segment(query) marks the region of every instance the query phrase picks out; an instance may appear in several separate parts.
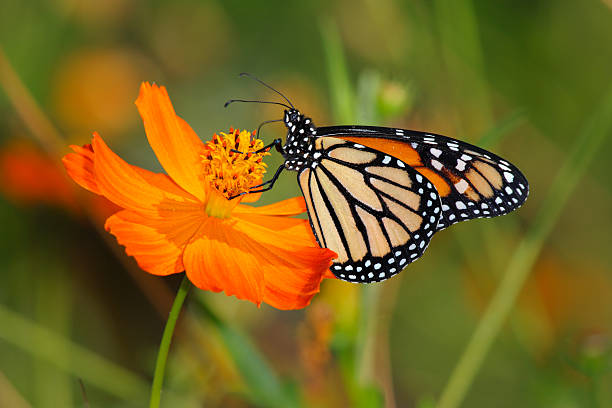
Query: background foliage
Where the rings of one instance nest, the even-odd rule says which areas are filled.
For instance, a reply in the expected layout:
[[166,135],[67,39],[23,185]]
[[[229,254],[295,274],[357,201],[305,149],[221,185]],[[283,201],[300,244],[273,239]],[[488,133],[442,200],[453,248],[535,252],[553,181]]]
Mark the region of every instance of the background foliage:
[[[166,85],[176,109],[204,139],[231,126],[253,129],[262,121],[281,117],[277,107],[235,104],[224,110],[222,102],[233,97],[273,99],[271,92],[236,74],[246,70],[275,85],[319,125],[362,123],[432,131],[482,145],[513,161],[529,178],[532,192],[525,206],[508,217],[460,224],[437,234],[425,256],[392,281],[366,287],[327,280],[309,309],[284,313],[217,294],[192,292],[172,350],[163,403],[170,407],[225,406],[368,406],[431,407],[435,406],[504,407],[612,407],[612,255],[611,251],[612,205],[609,159],[612,151],[612,3],[608,0],[514,1],[436,0],[392,1],[350,0],[297,2],[73,0],[2,0],[0,18],[0,261],[0,406],[29,407],[113,406],[142,406],[147,397],[157,347],[178,278],[155,278],[144,273],[101,228],[107,210],[65,178],[58,161],[69,143],[86,144],[95,129],[131,163],[159,171],[133,103],[141,80]],[[268,203],[300,194],[293,176],[285,175],[258,203]],[[280,125],[270,125],[261,132],[265,141],[283,135]],[[281,162],[277,156],[268,163],[272,169]]]

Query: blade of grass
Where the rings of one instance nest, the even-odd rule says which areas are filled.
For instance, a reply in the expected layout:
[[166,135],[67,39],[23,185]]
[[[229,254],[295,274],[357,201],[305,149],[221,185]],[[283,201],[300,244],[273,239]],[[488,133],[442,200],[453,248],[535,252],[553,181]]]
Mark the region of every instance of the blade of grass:
[[502,139],[506,135],[524,122],[525,118],[525,112],[521,109],[517,109],[509,114],[504,118],[483,134],[481,136],[476,143],[479,147],[487,149],[497,145]]
[[[35,261],[40,264],[47,263],[47,273],[41,274],[37,278],[33,285],[36,302],[36,320],[45,323],[56,332],[65,337],[69,337],[71,330],[73,293],[70,281],[57,263],[52,254],[45,254]],[[72,391],[74,382],[67,373],[58,369],[47,362],[36,359],[34,374],[32,381],[35,388],[35,396],[32,403],[38,407],[63,407],[68,408],[74,406],[73,395]],[[52,351],[60,355],[68,355],[69,349]]]
[[553,228],[572,192],[583,175],[602,143],[612,130],[612,88],[611,86],[597,110],[583,128],[569,156],[556,176],[532,226],[510,260],[503,278],[442,393],[437,408],[452,408],[460,406],[487,354],[510,312],[523,285],[532,268],[547,237]]
[[[492,123],[493,116],[491,112],[491,107],[488,87],[486,82],[485,67],[481,45],[477,17],[471,0],[435,0],[433,4],[435,19],[440,39],[440,46],[448,77],[451,82],[449,88],[453,95],[454,107],[460,113],[457,118],[462,133],[472,134],[480,129],[488,128]],[[481,123],[467,124],[467,118]]]
[[340,35],[336,26],[332,20],[327,19],[320,22],[320,28],[322,36],[322,40],[329,81],[331,98],[332,102],[331,105],[335,120],[343,124],[350,124],[355,123],[354,91],[352,89],[342,45]]
[[381,84],[381,76],[378,72],[369,70],[361,73],[358,78],[356,112],[357,123],[362,123],[374,126],[380,123],[380,116],[377,110],[377,96],[380,90]]
[[30,131],[32,135],[49,154],[53,157],[59,157],[65,146],[63,139],[51,122],[45,115],[37,103],[19,77],[8,60],[1,46],[0,49],[0,87],[3,88],[16,111]]
[[0,327],[9,329],[0,330],[0,339],[12,344],[33,356],[49,363],[78,378],[82,378],[85,382],[95,386],[118,398],[129,401],[138,402],[146,401],[148,394],[148,383],[131,372],[111,362],[97,354],[80,346],[19,314],[9,310],[4,305],[0,305]]
[[221,337],[238,370],[249,390],[249,398],[259,406],[285,408],[298,407],[299,403],[294,395],[284,388],[280,379],[257,348],[248,337],[248,336],[236,327],[225,321],[210,308],[202,296],[197,296],[198,301],[192,304],[192,310],[206,317],[213,325]]

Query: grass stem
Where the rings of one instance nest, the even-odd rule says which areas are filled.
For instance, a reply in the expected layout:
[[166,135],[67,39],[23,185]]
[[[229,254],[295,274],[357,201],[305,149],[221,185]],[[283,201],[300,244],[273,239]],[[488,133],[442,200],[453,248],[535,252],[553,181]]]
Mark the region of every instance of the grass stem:
[[577,139],[572,151],[559,172],[543,202],[532,226],[513,255],[506,269],[504,276],[462,355],[439,399],[438,408],[455,408],[460,406],[487,354],[513,307],[518,295],[534,264],[546,239],[552,230],[571,194],[598,150],[612,129],[612,88],[610,88],[599,107],[588,121]]

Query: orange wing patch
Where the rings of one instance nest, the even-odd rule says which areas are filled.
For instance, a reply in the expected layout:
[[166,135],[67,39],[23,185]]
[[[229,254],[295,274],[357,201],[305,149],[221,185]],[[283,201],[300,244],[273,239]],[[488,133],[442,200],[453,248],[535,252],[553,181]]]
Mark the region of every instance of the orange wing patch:
[[440,196],[444,197],[448,196],[451,192],[451,188],[445,179],[438,174],[434,171],[428,168],[424,167],[416,167],[415,169],[420,173],[426,178],[433,183]]
[[407,143],[402,141],[398,141],[380,138],[358,137],[349,137],[337,136],[338,138],[360,144],[387,154],[401,160],[408,165],[412,167],[423,166],[419,153]]

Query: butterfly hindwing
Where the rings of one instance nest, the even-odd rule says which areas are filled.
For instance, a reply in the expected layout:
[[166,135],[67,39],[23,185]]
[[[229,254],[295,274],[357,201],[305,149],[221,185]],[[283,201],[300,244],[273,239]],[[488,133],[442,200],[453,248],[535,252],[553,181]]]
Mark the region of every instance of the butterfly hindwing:
[[364,283],[384,280],[399,272],[409,263],[417,259],[422,255],[435,231],[442,213],[440,198],[435,187],[428,179],[399,159],[357,143],[331,137],[317,138],[310,166],[303,168],[298,174],[298,181],[304,195],[313,231],[320,245],[339,253],[331,269],[339,279]]
[[334,137],[363,144],[402,160],[424,176],[434,184],[441,198],[442,214],[437,230],[443,229],[456,222],[483,217],[492,217],[505,214],[514,210],[522,205],[526,199],[529,191],[528,182],[521,172],[509,162],[492,153],[467,143],[440,135],[400,129],[373,127],[340,126],[336,127],[318,128],[318,136],[323,137]]

